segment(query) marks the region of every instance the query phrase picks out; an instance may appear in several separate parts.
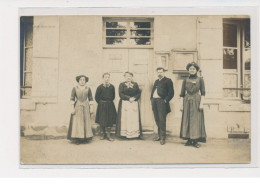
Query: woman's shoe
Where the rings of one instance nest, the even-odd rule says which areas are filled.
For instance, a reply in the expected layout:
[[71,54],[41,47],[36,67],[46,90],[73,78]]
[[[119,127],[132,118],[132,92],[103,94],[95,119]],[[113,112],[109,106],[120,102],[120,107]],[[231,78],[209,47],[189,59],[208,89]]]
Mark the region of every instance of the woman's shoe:
[[189,139],[185,144],[185,146],[191,146],[192,144],[192,143]]
[[156,137],[152,140],[156,141],[160,141],[160,137]]
[[112,137],[111,139],[110,132],[109,130],[106,137],[108,141],[114,141],[114,139]]
[[100,136],[100,140],[104,140],[106,137],[106,135],[104,134]]
[[201,146],[196,142],[194,142],[193,145],[195,148],[199,148]]
[[107,140],[110,141],[114,141],[114,139],[109,136],[107,136]]

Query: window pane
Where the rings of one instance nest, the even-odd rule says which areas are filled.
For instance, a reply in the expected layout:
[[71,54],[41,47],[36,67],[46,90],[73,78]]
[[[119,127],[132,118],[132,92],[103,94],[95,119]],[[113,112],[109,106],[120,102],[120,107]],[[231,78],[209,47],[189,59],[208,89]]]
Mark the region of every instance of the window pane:
[[245,70],[250,70],[251,66],[250,68],[251,61],[251,57],[250,53],[251,55],[250,49],[244,49],[243,56]]
[[149,30],[131,30],[131,36],[151,36],[151,31]]
[[[223,83],[223,87],[226,88],[235,88],[239,87],[237,85],[238,79],[237,74],[224,74]],[[233,89],[224,89],[223,93],[224,97],[237,97],[238,95],[238,91]]]
[[237,69],[237,49],[234,49],[226,48],[224,49],[223,50],[223,68],[226,69]]
[[126,43],[126,39],[124,38],[106,38],[106,44],[109,45],[125,45]]
[[28,48],[26,49],[25,50],[25,69],[23,70],[28,71],[32,71],[32,52],[33,54],[32,50],[33,52],[32,48]]
[[130,22],[130,27],[131,29],[142,28],[151,28],[151,22]]
[[33,29],[32,24],[26,24],[25,27],[25,47],[32,46],[33,44]]
[[245,48],[250,48],[251,44],[250,39],[250,21],[247,21],[245,27],[245,44],[244,42],[245,46],[244,44]]
[[226,47],[237,47],[237,27],[236,25],[228,24],[223,24],[223,45]]
[[126,28],[127,27],[127,23],[125,22],[106,22],[106,28]]
[[245,74],[244,77],[244,88],[251,88],[251,75],[249,74]]
[[149,38],[136,38],[134,39],[130,39],[130,44],[133,45],[151,45],[151,39]]
[[25,73],[25,77],[24,84],[26,86],[32,86],[32,73]]
[[106,36],[126,36],[126,30],[106,30]]

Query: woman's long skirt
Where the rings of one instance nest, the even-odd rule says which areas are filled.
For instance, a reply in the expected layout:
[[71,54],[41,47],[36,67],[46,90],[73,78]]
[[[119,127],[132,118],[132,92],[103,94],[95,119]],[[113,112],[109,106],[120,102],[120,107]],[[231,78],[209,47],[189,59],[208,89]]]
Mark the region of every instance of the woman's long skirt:
[[137,101],[132,102],[132,103],[128,101],[124,101],[120,100],[119,105],[117,121],[116,132],[117,136],[120,136],[128,138],[134,138],[138,137],[143,134],[142,133],[141,123],[140,114],[139,105]]
[[204,111],[199,109],[201,98],[200,94],[196,94],[192,95],[186,94],[183,100],[184,107],[183,109],[181,127],[180,133],[180,137],[184,139],[191,139],[196,140],[200,142],[206,142],[206,135],[204,119]]
[[71,140],[76,139],[85,139],[93,137],[93,135],[91,125],[91,120],[90,116],[89,103],[87,102],[84,103],[76,102],[75,109],[75,114],[71,115],[69,129],[67,138]]
[[104,127],[112,127],[116,122],[116,111],[114,103],[111,101],[103,101],[101,100],[98,105],[96,115],[96,123],[97,123]]

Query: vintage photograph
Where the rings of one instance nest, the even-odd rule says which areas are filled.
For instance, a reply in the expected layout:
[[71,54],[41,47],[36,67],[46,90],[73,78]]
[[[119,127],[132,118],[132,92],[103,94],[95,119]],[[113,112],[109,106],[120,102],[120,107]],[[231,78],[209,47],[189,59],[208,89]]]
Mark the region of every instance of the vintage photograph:
[[20,22],[20,165],[29,165],[61,164],[70,165],[140,165],[185,164],[251,164],[251,67],[250,15],[113,15],[37,15],[37,16],[19,16]]

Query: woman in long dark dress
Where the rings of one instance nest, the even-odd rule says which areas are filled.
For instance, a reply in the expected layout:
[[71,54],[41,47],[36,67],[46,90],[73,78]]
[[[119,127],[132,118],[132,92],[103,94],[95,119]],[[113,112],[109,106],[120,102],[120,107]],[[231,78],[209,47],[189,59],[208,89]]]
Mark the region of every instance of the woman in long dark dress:
[[78,85],[72,89],[71,98],[70,97],[72,107],[71,114],[69,129],[67,138],[73,142],[77,144],[79,144],[87,141],[91,138],[93,137],[90,114],[93,113],[93,100],[91,90],[86,84],[88,81],[88,77],[84,76],[85,75],[81,75],[76,77],[76,81],[78,82]]
[[106,138],[110,141],[113,141],[110,134],[111,132],[111,128],[116,121],[116,111],[115,106],[113,101],[115,97],[115,90],[114,86],[110,83],[110,74],[108,73],[104,73],[103,76],[103,80],[104,80],[103,84],[99,85],[96,91],[95,98],[95,99],[98,104],[96,115],[96,121],[100,126],[102,134],[101,135],[100,139],[102,140]]
[[206,134],[204,121],[204,117],[203,104],[205,93],[205,86],[203,78],[197,76],[197,72],[199,71],[199,66],[194,62],[188,64],[186,68],[190,74],[188,78],[183,80],[182,88],[181,92],[180,97],[183,97],[182,101],[184,105],[181,105],[182,114],[182,118],[180,134],[180,138],[187,140],[185,146],[189,146],[191,145],[197,148],[201,147],[197,142],[206,142]]
[[141,122],[140,111],[138,101],[141,95],[141,91],[137,83],[132,81],[133,75],[133,74],[129,72],[125,72],[124,76],[125,78],[125,82],[120,83],[119,88],[119,93],[120,99],[118,109],[118,113],[116,127],[116,135],[120,137],[133,138],[138,138],[143,139],[142,136],[142,131]]

